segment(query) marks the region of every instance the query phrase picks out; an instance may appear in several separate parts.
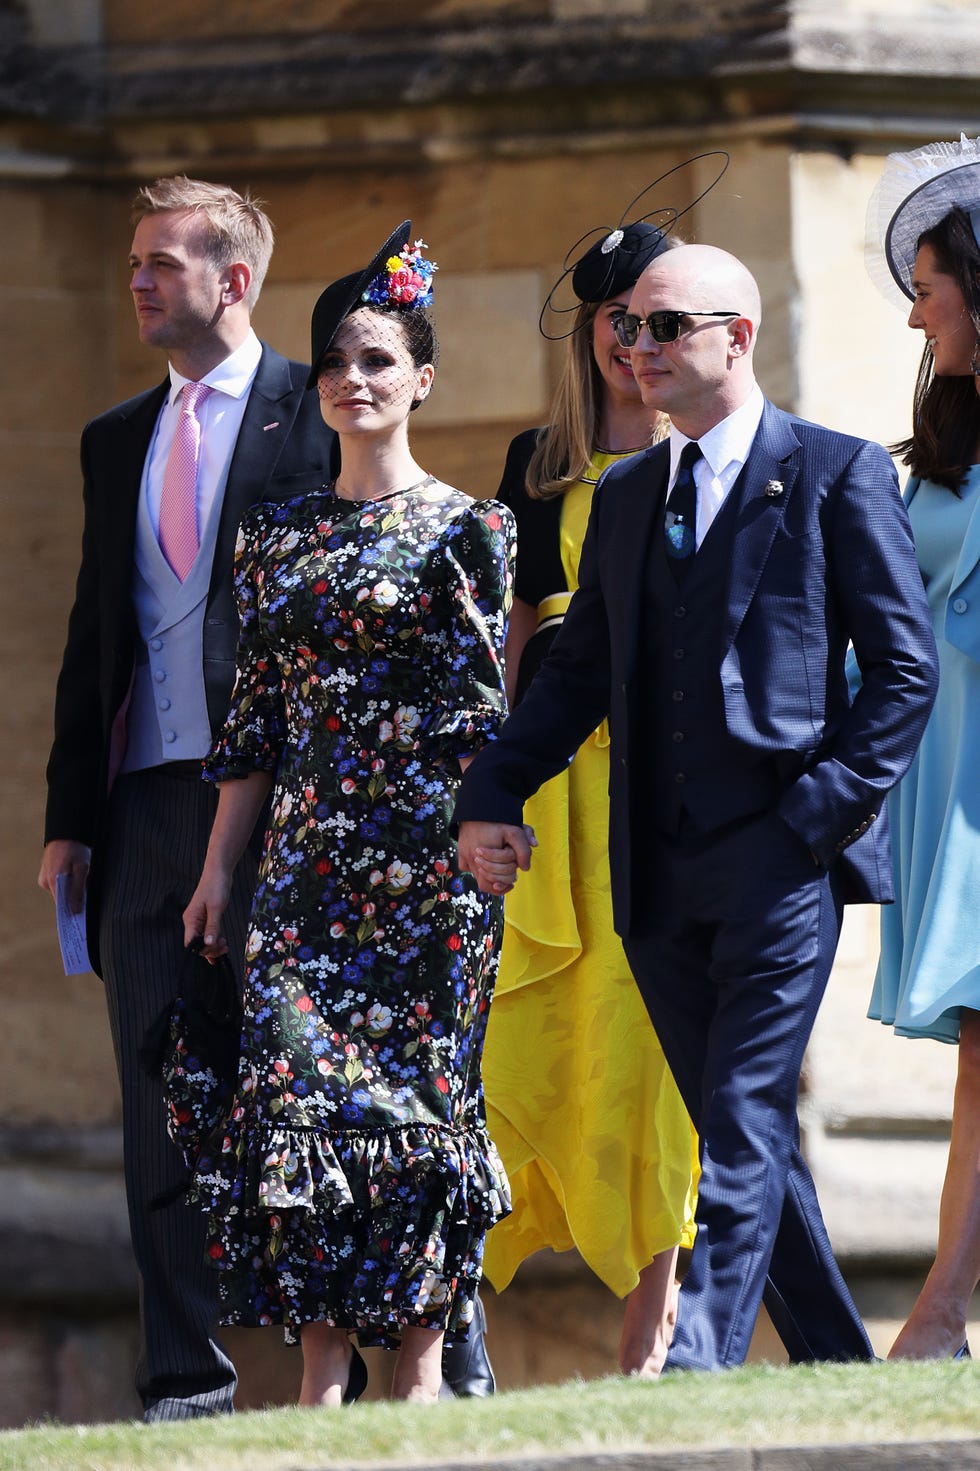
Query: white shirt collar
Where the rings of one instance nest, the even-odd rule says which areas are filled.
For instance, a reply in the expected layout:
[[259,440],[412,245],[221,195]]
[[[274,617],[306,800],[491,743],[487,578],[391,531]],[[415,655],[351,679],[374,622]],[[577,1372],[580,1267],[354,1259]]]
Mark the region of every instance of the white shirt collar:
[[[251,385],[258,367],[262,352],[262,345],[251,327],[246,337],[240,346],[199,381],[235,399],[244,397]],[[171,384],[168,400],[172,406],[187,382],[191,381],[179,374],[172,364],[168,364]]]
[[[731,414],[708,430],[697,442],[713,476],[720,477],[727,467],[737,462],[739,469],[745,464],[760,424],[764,406],[764,395],[756,383],[747,400]],[[670,431],[670,483],[674,479],[682,450],[690,440],[672,425]]]

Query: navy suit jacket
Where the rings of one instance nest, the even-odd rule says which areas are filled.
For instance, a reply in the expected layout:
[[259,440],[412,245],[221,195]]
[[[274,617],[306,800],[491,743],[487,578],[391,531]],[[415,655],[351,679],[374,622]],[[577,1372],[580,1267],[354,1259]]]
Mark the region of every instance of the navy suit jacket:
[[[48,793],[44,840],[73,839],[94,848],[87,907],[90,958],[98,969],[98,865],[108,789],[114,723],[129,694],[138,639],[132,598],[136,520],[143,465],[170,380],[115,407],[88,424],[80,441],[85,500],[82,557],[55,704],[55,736],[47,771]],[[336,468],[336,436],[323,424],[316,392],[305,390],[308,369],[263,346],[230,466],[220,518],[204,621],[203,666],[209,717],[215,732],[227,716],[235,672],[238,624],[233,588],[233,558],[239,524],[248,506],[261,499],[285,499],[319,487]]]
[[[767,402],[746,466],[728,567],[727,618],[717,660],[727,728],[732,739],[773,758],[785,781],[777,811],[824,865],[839,864],[845,899],[885,902],[894,897],[883,799],[911,762],[936,694],[936,651],[922,581],[893,465],[882,447],[791,417]],[[608,714],[610,725],[610,862],[616,928],[630,933],[630,900],[652,814],[637,810],[633,775],[647,759],[638,692],[646,674],[637,644],[650,539],[662,534],[670,449],[665,442],[607,469],[595,492],[575,593],[554,647],[496,741],[479,754],[464,776],[454,818],[520,823],[525,798],[565,765],[585,738]],[[862,688],[851,703],[843,664],[851,640],[862,671]]]

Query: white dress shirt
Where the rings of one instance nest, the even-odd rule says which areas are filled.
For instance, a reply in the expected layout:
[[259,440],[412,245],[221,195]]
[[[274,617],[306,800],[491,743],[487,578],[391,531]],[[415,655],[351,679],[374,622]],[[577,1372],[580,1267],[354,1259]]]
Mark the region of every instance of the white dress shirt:
[[[261,358],[261,344],[251,328],[244,342],[200,381],[214,389],[205,402],[199,414],[202,426],[201,458],[197,488],[197,514],[199,530],[205,526],[215,502],[223,493],[251,387]],[[153,530],[158,535],[160,502],[166,465],[180,411],[180,396],[187,381],[169,364],[171,386],[160,412],[152,442],[144,464],[142,489]]]
[[[704,538],[746,462],[760,424],[764,406],[764,397],[759,386],[755,384],[749,398],[736,410],[705,433],[697,442],[703,458],[695,464],[694,474],[697,491],[696,548],[700,548]],[[670,434],[670,468],[669,489],[673,488],[681,453],[690,440],[671,425]]]

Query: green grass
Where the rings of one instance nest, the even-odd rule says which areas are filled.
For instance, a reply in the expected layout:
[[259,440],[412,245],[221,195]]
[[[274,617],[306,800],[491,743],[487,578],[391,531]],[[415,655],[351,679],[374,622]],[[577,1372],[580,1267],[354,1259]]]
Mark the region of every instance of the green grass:
[[675,1375],[653,1384],[614,1378],[501,1394],[491,1401],[445,1402],[429,1410],[379,1402],[328,1413],[278,1409],[177,1425],[146,1427],[133,1423],[77,1428],[46,1423],[0,1434],[0,1471],[261,1471],[296,1471],[355,1465],[424,1466],[467,1459],[477,1465],[526,1452],[555,1455],[647,1448],[660,1451],[697,1447],[864,1443],[980,1437],[980,1364],[938,1362],[856,1366],[750,1367],[718,1375]]

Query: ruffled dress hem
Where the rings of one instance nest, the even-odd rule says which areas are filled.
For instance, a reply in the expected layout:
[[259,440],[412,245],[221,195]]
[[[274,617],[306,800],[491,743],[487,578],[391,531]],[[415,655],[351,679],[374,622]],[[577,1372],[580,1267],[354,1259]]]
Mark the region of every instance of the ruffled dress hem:
[[207,1143],[199,1159],[193,1185],[193,1198],[209,1212],[208,1257],[219,1273],[223,1323],[245,1326],[283,1325],[291,1342],[305,1323],[325,1322],[357,1333],[361,1346],[396,1346],[402,1327],[413,1326],[445,1331],[448,1341],[464,1341],[473,1313],[473,1300],[482,1275],[483,1240],[488,1229],[511,1211],[508,1181],[496,1148],[483,1127],[466,1130],[418,1122],[392,1128],[335,1131],[292,1124],[260,1124],[233,1116],[228,1124]]

